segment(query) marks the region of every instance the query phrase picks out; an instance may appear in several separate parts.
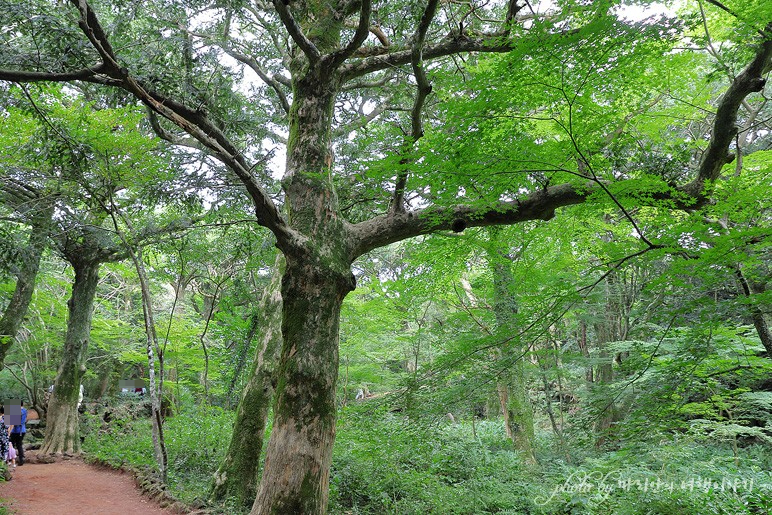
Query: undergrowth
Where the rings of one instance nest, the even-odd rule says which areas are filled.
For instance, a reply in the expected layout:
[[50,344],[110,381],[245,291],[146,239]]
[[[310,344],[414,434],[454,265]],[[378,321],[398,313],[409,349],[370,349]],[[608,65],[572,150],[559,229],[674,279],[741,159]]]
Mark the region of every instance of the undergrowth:
[[[235,415],[216,407],[193,407],[176,416],[168,417],[163,425],[168,458],[168,491],[172,497],[188,505],[197,506],[205,503],[211,478],[224,454],[230,439]],[[85,414],[83,449],[90,458],[117,468],[156,468],[153,451],[151,421],[146,417],[139,416],[143,411],[141,407],[129,402],[102,410],[96,414]],[[105,423],[105,411],[109,412],[109,421]],[[229,509],[226,513],[237,513]]]
[[[348,407],[340,413],[330,479],[330,513],[352,515],[375,514],[603,514],[758,514],[772,512],[772,453],[767,446],[753,445],[734,451],[731,445],[709,444],[684,435],[664,434],[611,451],[602,451],[576,446],[558,452],[547,432],[539,434],[539,466],[525,467],[505,437],[501,421],[478,421],[473,428],[470,423],[420,423],[372,404]],[[211,479],[229,443],[233,414],[216,408],[193,408],[166,421],[165,427],[169,461],[169,493],[191,506],[204,503]],[[106,424],[99,415],[88,416],[84,449],[95,458],[115,466],[153,466],[150,420],[117,415]],[[225,504],[222,513],[240,513],[235,506]]]

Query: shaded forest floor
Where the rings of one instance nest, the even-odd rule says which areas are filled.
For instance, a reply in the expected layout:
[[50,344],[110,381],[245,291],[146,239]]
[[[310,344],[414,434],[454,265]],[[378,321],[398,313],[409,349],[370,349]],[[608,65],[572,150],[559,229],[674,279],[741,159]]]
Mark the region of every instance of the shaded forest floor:
[[12,481],[0,483],[0,506],[5,507],[9,513],[17,515],[71,515],[89,514],[122,515],[130,513],[136,515],[171,515],[175,512],[160,507],[153,501],[143,496],[130,474],[88,464],[78,459],[73,459],[44,464],[36,462],[33,452],[30,460],[23,466],[12,469]]

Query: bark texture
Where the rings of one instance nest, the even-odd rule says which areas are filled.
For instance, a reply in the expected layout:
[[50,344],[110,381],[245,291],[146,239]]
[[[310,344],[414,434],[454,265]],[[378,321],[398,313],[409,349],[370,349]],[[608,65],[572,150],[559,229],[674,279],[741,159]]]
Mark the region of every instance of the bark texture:
[[289,258],[282,282],[283,314],[282,331],[284,339],[277,386],[273,428],[267,447],[266,460],[259,492],[250,514],[325,513],[328,499],[329,470],[335,433],[336,407],[335,391],[338,369],[338,337],[340,308],[344,297],[353,287],[352,282],[334,279],[339,275],[331,270],[302,265]]
[[219,500],[229,497],[234,498],[241,504],[247,506],[254,502],[257,492],[260,459],[270,406],[274,395],[277,367],[282,347],[281,321],[282,311],[281,282],[284,257],[279,257],[270,283],[264,293],[258,306],[259,316],[259,325],[262,330],[262,336],[249,379],[243,390],[237,411],[232,438],[225,456],[214,477],[210,499]]
[[13,344],[20,329],[29,308],[32,297],[42,255],[47,245],[47,239],[53,213],[53,203],[49,203],[35,213],[31,220],[31,229],[27,247],[23,253],[20,265],[16,275],[17,280],[13,294],[0,321],[0,369],[2,369],[5,357]]
[[[494,284],[494,310],[497,327],[497,333],[507,340],[499,349],[498,357],[505,367],[500,376],[497,386],[500,404],[504,420],[507,437],[512,441],[515,448],[522,453],[524,461],[529,464],[536,464],[534,449],[535,435],[534,431],[533,408],[528,391],[524,359],[527,349],[515,338],[516,328],[517,301],[515,295],[515,286],[509,258],[501,254],[500,249],[496,248],[489,252],[489,261],[493,270]],[[497,230],[490,230],[492,244],[497,245]]]
[[73,260],[75,275],[71,296],[68,302],[68,310],[69,316],[61,363],[54,384],[54,390],[49,403],[47,414],[46,434],[40,452],[44,454],[80,453],[80,443],[77,404],[82,375],[85,371],[85,360],[90,334],[94,300],[99,279],[98,273],[101,262],[89,260]]

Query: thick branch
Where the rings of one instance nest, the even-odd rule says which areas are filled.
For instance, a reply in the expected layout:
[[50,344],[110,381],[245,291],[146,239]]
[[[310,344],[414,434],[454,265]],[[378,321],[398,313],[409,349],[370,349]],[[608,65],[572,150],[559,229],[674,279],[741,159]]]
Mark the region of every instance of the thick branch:
[[505,36],[509,36],[513,24],[519,12],[524,6],[519,5],[517,0],[509,0],[508,4],[506,17],[504,22],[503,33]]
[[722,167],[733,160],[734,156],[729,153],[729,147],[738,131],[737,124],[737,117],[739,108],[746,97],[752,93],[761,91],[765,85],[766,81],[763,77],[772,67],[772,38],[769,34],[772,29],[772,24],[767,26],[767,39],[762,43],[750,64],[737,76],[721,99],[716,114],[710,140],[701,160],[697,177],[692,181],[678,189],[698,199],[698,203],[705,202],[703,191],[708,181],[715,181],[720,175]]
[[306,37],[301,28],[292,15],[284,1],[280,0],[273,0],[273,4],[281,20],[289,34],[301,50],[307,57],[312,64],[320,60],[321,54],[314,44]]
[[367,38],[370,30],[371,0],[362,0],[360,8],[361,10],[358,27],[351,41],[342,49],[330,55],[330,63],[333,69],[339,66],[362,46]]
[[97,75],[104,73],[106,68],[103,63],[93,67],[67,72],[60,73],[38,72],[7,70],[0,70],[0,80],[24,83],[39,82],[67,82],[77,80],[88,80]]
[[448,207],[432,207],[420,210],[405,212],[391,212],[350,227],[350,233],[355,242],[352,248],[352,259],[357,257],[370,250],[409,238],[442,230],[450,230],[459,231],[466,227],[477,227],[497,225],[510,225],[530,220],[548,220],[552,218],[557,208],[582,203],[598,186],[591,183],[581,187],[568,184],[553,186],[534,192],[522,199],[510,202],[498,202],[485,207],[474,207],[463,205]]
[[81,17],[78,23],[80,28],[103,59],[103,63],[108,67],[118,71],[121,68],[116,57],[113,49],[93,10],[86,0],[71,0],[71,3],[79,10]]
[[[453,33],[438,43],[425,45],[423,49],[423,59],[431,59],[466,52],[478,52],[501,53],[511,51],[514,47],[514,43],[503,39],[502,34],[490,34],[474,37],[464,34]],[[348,64],[341,68],[342,75],[346,81],[376,71],[410,63],[412,58],[412,48],[394,51],[386,54],[369,57]]]

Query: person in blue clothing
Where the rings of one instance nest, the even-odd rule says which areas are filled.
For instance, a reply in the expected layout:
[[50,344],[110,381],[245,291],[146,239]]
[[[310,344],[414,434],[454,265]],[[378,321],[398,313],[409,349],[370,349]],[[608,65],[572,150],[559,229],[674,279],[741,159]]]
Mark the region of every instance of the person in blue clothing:
[[[11,421],[14,422],[13,428],[10,435],[10,439],[17,452],[17,462],[19,466],[24,465],[24,458],[23,439],[26,433],[26,429],[27,411],[24,407],[24,402],[22,399],[19,406],[12,406],[12,408],[20,408],[21,415],[19,419]],[[13,413],[14,410],[9,412],[9,414]]]

